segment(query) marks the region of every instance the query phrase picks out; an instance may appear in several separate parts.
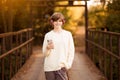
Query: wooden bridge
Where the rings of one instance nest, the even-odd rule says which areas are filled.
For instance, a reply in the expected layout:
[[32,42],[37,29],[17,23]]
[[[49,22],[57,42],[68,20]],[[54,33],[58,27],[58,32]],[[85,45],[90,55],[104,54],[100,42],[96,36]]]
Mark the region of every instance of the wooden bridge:
[[[88,14],[87,7],[87,0],[82,0],[85,1],[85,5],[75,5],[76,7],[79,6],[85,7],[85,27],[84,37],[79,34],[78,35],[77,37],[75,35],[74,39],[76,40],[76,39],[79,35],[80,40],[81,38],[81,41],[77,41],[80,43],[78,44],[85,43],[79,47],[76,46],[75,57],[73,65],[71,70],[68,71],[69,80],[120,80],[120,33],[111,32],[104,30],[92,28],[88,28],[88,17],[87,12]],[[45,80],[45,74],[44,76],[43,66],[44,58],[41,51],[41,46],[34,47],[33,45],[34,39],[33,32],[33,28],[29,28],[15,32],[11,32],[0,34],[0,80]],[[55,8],[55,6],[62,7],[73,6],[72,4],[74,0],[52,0],[55,1],[69,1],[69,5],[54,5]],[[39,5],[31,5],[33,6],[37,6],[42,7],[46,5],[46,4],[41,6],[41,5],[37,4]],[[37,0],[33,0],[36,3],[38,3]],[[32,4],[31,0],[29,0],[30,2],[30,4]],[[43,2],[46,0],[40,0]],[[45,1],[50,1],[48,0],[47,0]],[[80,0],[79,0],[77,1],[82,1]],[[79,31],[77,32],[82,32],[80,31]]]
[[[97,30],[95,29],[88,29],[88,38],[86,39],[83,37],[79,37],[84,41],[79,43],[83,43],[85,40],[88,46],[86,46],[87,50],[86,52],[85,49],[82,44],[81,47],[76,47],[76,50],[75,57],[72,69],[68,71],[69,80],[113,80],[113,78],[117,80],[120,80],[119,76],[120,74],[120,55],[119,57],[120,51],[120,34],[118,33],[109,32]],[[34,38],[32,35],[33,35],[33,30],[31,29],[25,29],[20,31],[7,33],[0,34],[0,66],[1,64],[0,71],[0,79],[3,80],[45,80],[45,78],[43,68],[43,62],[44,58],[41,52],[41,48],[40,46],[36,47],[32,47],[32,45]],[[113,42],[116,41],[118,42]],[[115,51],[114,49],[115,47]]]

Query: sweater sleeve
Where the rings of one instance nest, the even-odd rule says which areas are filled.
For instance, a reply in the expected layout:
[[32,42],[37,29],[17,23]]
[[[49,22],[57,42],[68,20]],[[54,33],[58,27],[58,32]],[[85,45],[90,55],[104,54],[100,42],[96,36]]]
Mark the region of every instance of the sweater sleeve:
[[68,69],[70,69],[72,65],[74,57],[74,55],[75,51],[73,38],[71,33],[70,32],[69,38],[69,42],[68,55],[67,61],[68,63]]
[[47,44],[47,33],[44,38],[42,49],[42,52],[45,56],[45,53],[47,49],[46,50]]

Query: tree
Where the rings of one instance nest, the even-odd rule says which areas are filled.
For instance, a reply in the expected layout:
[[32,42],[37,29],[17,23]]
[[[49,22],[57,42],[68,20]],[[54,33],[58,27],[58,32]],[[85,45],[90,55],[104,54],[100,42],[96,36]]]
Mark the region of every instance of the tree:
[[1,28],[0,33],[10,32],[18,30],[29,27],[30,21],[31,20],[30,13],[30,7],[28,2],[24,0],[1,0],[0,3],[0,17],[1,15],[0,20],[0,30]]
[[7,32],[7,23],[5,17],[5,2],[4,2],[1,0],[0,3],[1,7],[0,8],[0,17],[1,15],[0,20],[0,33]]
[[90,8],[89,11],[89,26],[97,28],[104,28],[105,26],[106,12],[103,7],[101,9],[101,6],[95,6],[94,8],[94,6]]
[[111,31],[116,32],[120,32],[120,19],[119,21],[120,17],[120,0],[113,0],[113,2],[109,2],[107,6],[107,13],[108,11],[106,21],[106,27]]

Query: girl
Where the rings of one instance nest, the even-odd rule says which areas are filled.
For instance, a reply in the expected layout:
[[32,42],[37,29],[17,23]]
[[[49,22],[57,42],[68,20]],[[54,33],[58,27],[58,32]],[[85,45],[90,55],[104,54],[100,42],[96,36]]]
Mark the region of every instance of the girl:
[[43,45],[43,53],[45,56],[44,64],[44,68],[46,79],[47,80],[68,80],[67,73],[68,69],[70,69],[72,65],[74,57],[74,45],[73,38],[71,32],[68,31],[63,29],[62,27],[65,22],[65,20],[63,14],[59,12],[55,12],[50,18],[50,22],[53,27],[53,30],[52,30],[45,34]]

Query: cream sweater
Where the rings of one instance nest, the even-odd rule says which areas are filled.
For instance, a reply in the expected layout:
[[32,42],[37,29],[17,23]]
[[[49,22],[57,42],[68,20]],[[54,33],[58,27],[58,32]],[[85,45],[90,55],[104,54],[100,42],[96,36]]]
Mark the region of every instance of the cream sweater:
[[43,48],[42,50],[44,55],[47,49],[46,48],[47,44],[47,40],[52,40],[54,45],[54,49],[51,49],[50,55],[47,57],[45,57],[44,64],[44,71],[55,71],[61,69],[62,67],[66,67],[66,69],[70,69],[71,68],[74,57],[74,50],[75,52],[74,48],[74,44],[73,40],[72,35],[69,31],[63,30],[59,33],[57,33],[52,30],[53,31],[51,31],[47,33],[46,33],[43,44]]

